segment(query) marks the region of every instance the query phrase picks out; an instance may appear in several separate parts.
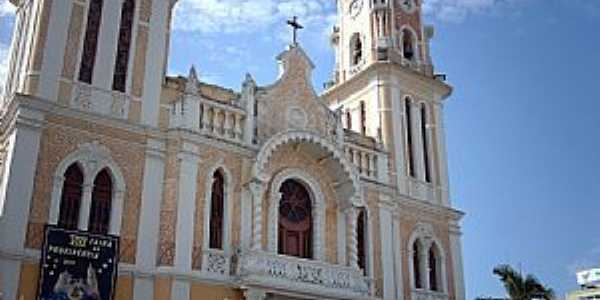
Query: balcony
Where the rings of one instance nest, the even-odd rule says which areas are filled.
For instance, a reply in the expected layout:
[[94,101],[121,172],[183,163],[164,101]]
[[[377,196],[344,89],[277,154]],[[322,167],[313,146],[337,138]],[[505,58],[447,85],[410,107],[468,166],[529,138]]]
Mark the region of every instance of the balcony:
[[236,263],[234,271],[244,285],[283,290],[300,294],[309,294],[315,296],[324,297],[354,299],[369,299],[371,291],[371,280],[366,277],[357,269],[345,266],[335,265],[320,261],[309,260],[263,252],[246,250],[239,252],[234,259]]

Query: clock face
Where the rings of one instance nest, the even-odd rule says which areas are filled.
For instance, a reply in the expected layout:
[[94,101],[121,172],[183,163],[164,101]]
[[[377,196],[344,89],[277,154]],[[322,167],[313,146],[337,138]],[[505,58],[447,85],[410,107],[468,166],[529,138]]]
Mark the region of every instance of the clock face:
[[399,0],[402,8],[406,13],[412,13],[415,9],[416,7],[415,0]]
[[361,10],[363,6],[363,0],[354,0],[350,3],[349,10],[349,15],[354,18],[359,15]]

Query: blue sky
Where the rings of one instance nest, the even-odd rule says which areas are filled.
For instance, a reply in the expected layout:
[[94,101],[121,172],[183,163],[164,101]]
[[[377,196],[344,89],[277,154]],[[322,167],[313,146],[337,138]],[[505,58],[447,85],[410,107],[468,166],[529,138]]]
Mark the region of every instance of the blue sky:
[[[600,265],[600,118],[600,96],[596,89],[600,87],[600,0],[428,0],[426,19],[437,27],[432,47],[433,56],[438,72],[446,73],[455,90],[446,107],[446,122],[453,204],[467,213],[464,223],[464,254],[468,299],[480,295],[503,295],[502,285],[490,274],[494,265],[507,262],[533,273],[556,290],[561,298],[565,291],[576,287],[574,270]],[[180,0],[174,21],[169,70],[169,74],[185,74],[191,64],[195,64],[204,80],[237,89],[245,73],[250,71],[261,85],[274,81],[277,73],[276,56],[289,40],[289,32],[284,23],[286,16],[299,15],[307,28],[301,34],[301,43],[317,65],[314,75],[315,87],[320,88],[331,72],[333,56],[325,34],[335,20],[334,0]],[[0,82],[6,71],[6,55],[13,18],[6,0],[0,0]]]

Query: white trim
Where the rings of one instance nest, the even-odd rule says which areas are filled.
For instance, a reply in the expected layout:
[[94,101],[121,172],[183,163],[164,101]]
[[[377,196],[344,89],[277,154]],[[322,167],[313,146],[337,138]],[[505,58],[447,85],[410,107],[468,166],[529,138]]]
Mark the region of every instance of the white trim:
[[65,157],[55,170],[51,200],[49,219],[49,224],[57,225],[60,214],[60,205],[64,178],[64,174],[69,166],[76,163],[80,166],[84,176],[84,192],[82,196],[81,205],[79,213],[79,221],[78,228],[82,230],[87,230],[89,217],[89,208],[91,205],[91,192],[96,175],[104,169],[108,169],[113,183],[113,189],[109,229],[109,234],[118,235],[120,234],[122,219],[122,213],[126,191],[126,183],[118,165],[111,157],[109,149],[96,142],[80,144],[79,149]]
[[429,280],[428,259],[421,259],[421,270],[425,270],[427,272],[421,272],[422,282],[422,289],[415,289],[414,271],[413,269],[414,263],[413,254],[413,245],[416,241],[420,241],[422,247],[421,251],[428,254],[431,247],[436,247],[439,256],[437,260],[440,267],[438,271],[440,279],[438,291],[429,291],[436,293],[442,293],[446,294],[448,291],[446,268],[446,257],[443,245],[434,232],[432,224],[422,223],[418,223],[412,233],[408,241],[407,249],[408,257],[408,265],[410,280],[410,287],[412,291],[423,291],[429,289]]
[[[398,41],[398,49],[400,50],[400,54],[402,57],[402,59],[409,61],[413,63],[418,64],[421,62],[421,54],[417,32],[409,25],[408,24],[404,24],[400,29],[398,33],[399,33],[400,37]],[[404,31],[405,29],[409,31],[412,35],[413,48],[414,56],[411,60],[404,58],[404,44],[403,46],[404,38]]]
[[228,253],[231,249],[231,227],[233,203],[232,202],[234,182],[232,174],[222,161],[217,163],[207,171],[206,175],[204,204],[203,237],[202,246],[203,252],[209,249],[210,236],[210,214],[212,207],[212,189],[213,177],[215,173],[220,170],[224,178],[224,196],[223,203],[224,207],[223,226],[223,233],[222,250]]
[[322,193],[319,182],[304,171],[299,169],[286,169],[274,176],[270,187],[271,193],[269,198],[268,217],[268,251],[272,253],[278,253],[278,218],[279,206],[281,195],[279,191],[281,186],[286,180],[291,179],[298,181],[305,186],[311,198],[313,219],[312,229],[313,243],[313,259],[320,261],[324,260],[327,246],[325,242],[325,214],[326,206],[324,194]]

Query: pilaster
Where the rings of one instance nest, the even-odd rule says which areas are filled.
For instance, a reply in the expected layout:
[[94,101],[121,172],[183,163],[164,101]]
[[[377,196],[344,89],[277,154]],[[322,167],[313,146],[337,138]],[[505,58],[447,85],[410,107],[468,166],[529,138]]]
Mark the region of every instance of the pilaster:
[[[145,164],[143,177],[142,198],[140,209],[140,222],[138,230],[136,261],[136,267],[143,272],[147,272],[153,270],[156,265],[157,250],[159,230],[160,206],[162,201],[165,164],[164,157],[164,151],[165,147],[164,142],[157,140],[148,140],[146,148]],[[134,280],[134,300],[154,299],[154,280],[151,278],[136,277]]]
[[58,92],[58,80],[63,67],[64,54],[72,7],[73,5],[72,1],[52,1],[48,26],[47,35],[44,48],[39,50],[43,52],[43,59],[40,74],[40,81],[37,96],[50,101],[56,101]]
[[462,247],[461,236],[462,234],[458,225],[454,224],[455,225],[451,225],[450,234],[450,247],[452,263],[452,268],[454,285],[455,299],[458,300],[465,300],[466,298],[464,280],[464,269],[462,255]]
[[264,190],[263,182],[253,179],[249,184],[249,189],[252,195],[253,213],[253,219],[252,250],[261,250],[262,248],[262,210],[262,201]]
[[165,74],[165,65],[167,53],[168,21],[172,6],[172,1],[164,1],[154,0],[152,3],[152,11],[149,26],[149,33],[145,63],[145,68],[144,83],[142,95],[143,100],[142,104],[141,123],[145,125],[157,126],[160,112],[160,95],[162,87],[163,78]]
[[435,127],[436,135],[435,133],[437,147],[433,150],[437,152],[438,161],[436,162],[438,171],[439,181],[438,185],[440,190],[442,205],[450,207],[449,192],[449,180],[447,160],[446,140],[445,135],[446,137],[443,113],[443,105],[440,101],[435,101],[432,109],[433,123],[437,125]]
[[400,300],[404,298],[403,274],[402,263],[403,262],[402,251],[403,247],[402,246],[403,237],[401,236],[400,223],[400,215],[396,213],[393,216],[392,224],[393,240],[393,256],[395,264],[394,267],[394,272],[395,276],[394,278],[396,285],[396,299]]
[[396,281],[394,278],[394,269],[395,263],[393,260],[394,256],[393,235],[393,227],[392,218],[393,208],[390,196],[382,194],[380,195],[379,212],[381,243],[381,251],[383,282],[383,299],[396,299]]
[[[194,236],[193,228],[196,203],[197,179],[199,158],[198,155],[198,148],[196,145],[184,142],[181,150],[178,156],[180,163],[179,182],[177,198],[177,214],[175,256],[174,267],[177,272],[190,272],[192,268],[192,255]],[[190,294],[190,281],[185,279],[175,278],[173,282],[171,293],[172,299],[188,299]]]
[[20,273],[21,262],[15,258],[23,255],[33,189],[34,180],[40,143],[41,129],[41,123],[44,118],[43,114],[20,106],[15,115],[16,123],[8,137],[9,143],[4,176],[6,176],[5,185],[1,187],[0,202],[0,246],[0,252],[9,255],[0,257],[0,272],[3,276],[0,291],[6,299],[16,299]]

